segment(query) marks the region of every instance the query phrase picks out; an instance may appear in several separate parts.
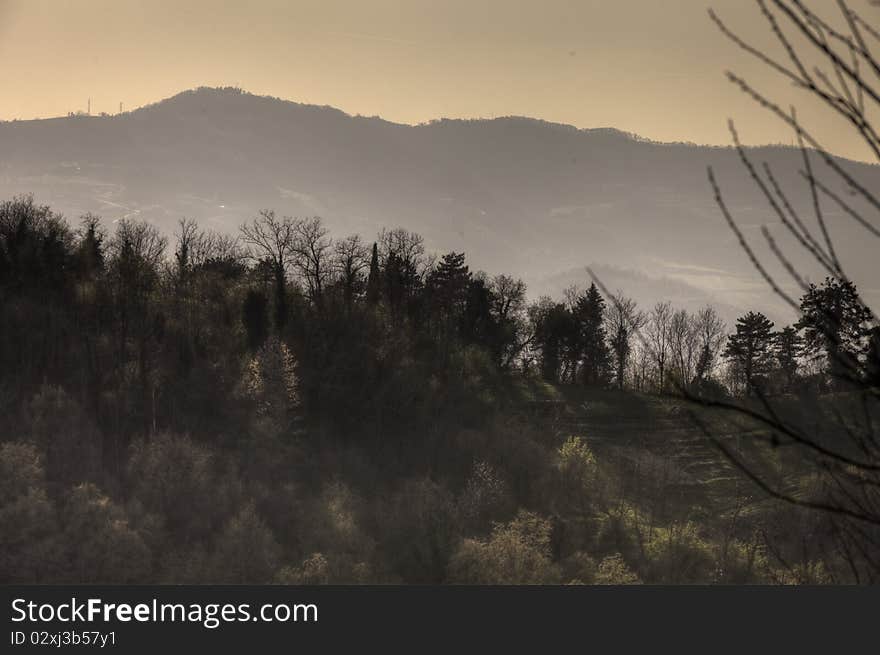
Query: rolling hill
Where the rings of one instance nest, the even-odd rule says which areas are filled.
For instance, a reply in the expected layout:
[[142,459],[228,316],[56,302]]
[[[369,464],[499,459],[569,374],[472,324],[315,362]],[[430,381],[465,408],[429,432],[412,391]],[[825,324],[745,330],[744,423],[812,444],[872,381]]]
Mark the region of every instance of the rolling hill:
[[[582,129],[520,117],[485,120],[442,120],[410,126],[223,88],[187,91],[150,106],[116,116],[83,116],[0,123],[0,197],[29,193],[73,219],[86,211],[101,215],[109,223],[125,216],[145,219],[170,232],[183,215],[219,230],[231,231],[264,207],[285,215],[321,215],[337,236],[357,231],[369,239],[383,226],[402,226],[423,234],[430,249],[466,251],[471,267],[523,276],[533,294],[557,292],[566,284],[586,281],[585,265],[597,265],[607,286],[622,289],[646,304],[663,295],[682,305],[720,304],[727,320],[745,307],[760,307],[779,320],[786,319],[725,225],[706,179],[706,166],[714,166],[732,211],[755,244],[762,240],[758,227],[768,223],[782,246],[797,251],[729,148],[655,143],[611,129]],[[845,253],[849,273],[872,303],[879,299],[877,248],[862,229],[831,206],[826,206],[838,250]],[[756,162],[768,162],[809,221],[811,201],[799,174],[800,152],[788,146],[749,149]],[[872,188],[880,187],[880,167],[844,161],[852,173]],[[822,273],[806,259],[794,259],[815,280]]]

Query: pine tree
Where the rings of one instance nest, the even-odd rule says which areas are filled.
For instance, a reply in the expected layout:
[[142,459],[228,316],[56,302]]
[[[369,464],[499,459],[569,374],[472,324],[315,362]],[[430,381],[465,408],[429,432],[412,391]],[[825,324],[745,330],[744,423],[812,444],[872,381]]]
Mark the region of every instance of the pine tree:
[[821,287],[812,284],[801,300],[801,318],[796,327],[804,329],[805,350],[814,357],[825,355],[829,374],[833,379],[854,381],[859,376],[860,362],[867,353],[872,315],[859,296],[855,286],[852,282],[826,278]]
[[723,353],[724,357],[731,361],[735,372],[742,381],[747,395],[760,388],[761,381],[772,368],[773,354],[773,323],[765,316],[758,312],[750,312],[737,320],[735,334],[729,335],[727,344]]
[[704,344],[700,350],[700,351],[695,368],[695,377],[694,382],[698,384],[707,379],[711,369],[712,357],[710,346],[708,344]]
[[493,297],[492,291],[483,274],[473,276],[468,282],[465,295],[465,301],[461,319],[461,335],[466,342],[484,345],[489,349],[496,361],[500,361],[499,326],[492,313]]
[[80,239],[76,251],[76,258],[78,271],[83,278],[91,278],[104,270],[104,235],[101,230],[99,219],[92,215],[85,215],[82,220],[82,227]]
[[606,332],[604,322],[605,302],[595,284],[591,284],[587,292],[579,298],[575,307],[575,317],[578,323],[579,349],[582,365],[582,378],[585,385],[596,385],[605,383],[610,355],[606,338]]
[[538,307],[534,318],[535,326],[535,345],[540,354],[540,370],[543,379],[552,382],[559,382],[565,375],[564,366],[571,336],[575,331],[576,327],[573,316],[562,303],[554,303],[547,298],[545,303]]
[[465,261],[464,253],[450,252],[443,256],[436,268],[431,274],[428,282],[433,308],[439,314],[449,318],[453,318],[461,315],[466,300],[470,273]]
[[792,391],[797,377],[799,362],[803,347],[803,340],[794,326],[788,326],[774,334],[774,353],[777,366],[782,374],[785,391]]

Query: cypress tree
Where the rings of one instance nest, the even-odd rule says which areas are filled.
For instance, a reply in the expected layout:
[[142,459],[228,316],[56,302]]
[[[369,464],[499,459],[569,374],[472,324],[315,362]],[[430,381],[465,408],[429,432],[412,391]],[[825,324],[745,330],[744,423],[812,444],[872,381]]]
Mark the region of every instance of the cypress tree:
[[374,242],[372,249],[371,261],[367,283],[366,298],[368,304],[373,305],[377,304],[379,298],[380,286],[380,278],[378,251],[377,244]]

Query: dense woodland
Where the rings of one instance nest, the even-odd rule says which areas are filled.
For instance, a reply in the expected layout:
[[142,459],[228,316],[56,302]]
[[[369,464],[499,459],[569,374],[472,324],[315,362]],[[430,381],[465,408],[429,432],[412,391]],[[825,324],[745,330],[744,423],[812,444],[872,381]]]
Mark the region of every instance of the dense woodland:
[[[173,236],[125,218],[106,229],[98,217],[85,215],[75,226],[27,196],[0,204],[0,501],[0,582],[234,583],[803,583],[852,581],[852,558],[834,549],[833,521],[767,497],[706,442],[705,429],[733,438],[760,427],[715,412],[711,403],[778,401],[781,408],[809,422],[838,411],[855,390],[876,386],[880,375],[880,335],[852,282],[829,278],[804,293],[799,322],[777,327],[759,312],[749,312],[728,328],[710,306],[693,314],[662,301],[642,309],[621,293],[607,294],[594,283],[529,302],[525,284],[515,277],[471,271],[462,252],[431,256],[419,235],[397,228],[370,237],[332,237],[319,219],[292,219],[264,211],[231,236],[209,232],[184,219]],[[822,484],[796,454],[767,445],[751,446],[762,466],[809,494],[822,494]]]

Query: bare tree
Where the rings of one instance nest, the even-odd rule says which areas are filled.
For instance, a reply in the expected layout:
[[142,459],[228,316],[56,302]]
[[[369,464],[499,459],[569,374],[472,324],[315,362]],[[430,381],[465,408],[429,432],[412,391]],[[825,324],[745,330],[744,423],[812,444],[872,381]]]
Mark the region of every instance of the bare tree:
[[243,257],[237,237],[212,231],[202,230],[195,221],[188,219],[181,219],[178,224],[178,230],[176,234],[177,242],[175,252],[176,275],[181,282],[190,271],[201,268],[210,262],[239,262]]
[[207,233],[204,245],[204,251],[203,258],[196,257],[196,264],[202,266],[212,262],[219,263],[230,263],[237,264],[241,263],[245,256],[240,245],[240,241],[238,237],[213,231]]
[[155,290],[159,276],[159,270],[164,261],[167,239],[153,226],[148,223],[123,219],[118,222],[116,231],[109,244],[110,260],[110,277],[117,302],[116,322],[118,327],[118,349],[116,373],[121,382],[124,378],[124,367],[128,360],[129,342],[133,342],[136,358],[139,389],[142,398],[146,399],[155,396],[155,382],[151,375],[152,366],[151,347],[158,322],[155,315]]
[[423,238],[419,235],[401,228],[389,230],[384,229],[379,233],[377,241],[379,258],[382,272],[383,295],[394,317],[404,316],[415,293],[424,286],[434,264],[434,258],[426,255]]
[[296,223],[294,227],[293,264],[305,281],[309,298],[317,308],[323,307],[323,297],[324,289],[331,273],[330,256],[333,243],[326,228],[319,217],[314,217]]
[[110,256],[119,257],[124,255],[132,257],[153,269],[157,268],[163,260],[168,239],[162,235],[155,226],[145,222],[122,219],[117,224],[117,229],[109,245]]
[[193,252],[198,248],[197,243],[203,240],[202,234],[199,229],[197,223],[193,220],[184,218],[178,222],[177,245],[175,251],[175,258],[177,279],[179,283],[183,283],[192,265],[191,261],[193,256]]
[[[762,425],[770,443],[800,453],[819,481],[819,491],[804,495],[777,479],[710,429],[705,430],[730,461],[768,495],[796,506],[819,512],[828,518],[838,561],[842,561],[855,583],[880,580],[880,442],[875,427],[878,410],[878,389],[866,381],[864,359],[848,358],[840,363],[841,374],[851,386],[850,402],[842,407],[843,398],[830,398],[810,426],[787,415],[760,393],[756,403],[742,404],[694,398],[705,405],[718,407]],[[879,163],[880,138],[870,118],[880,105],[880,62],[870,50],[880,42],[879,32],[844,0],[836,0],[840,28],[810,9],[803,0],[757,0],[757,4],[777,42],[779,55],[756,48],[734,32],[713,11],[709,14],[724,36],[800,90],[849,124]],[[836,214],[863,227],[866,238],[880,237],[873,213],[880,212],[880,199],[851,174],[844,163],[829,153],[800,121],[794,109],[786,111],[739,76],[728,71],[727,79],[792,130],[800,146],[803,168],[799,171],[813,209],[810,220],[797,211],[769,165],[756,166],[740,143],[732,121],[730,129],[740,160],[767,202],[767,208],[799,245],[833,279],[848,282],[842,253],[835,248],[828,222]],[[711,168],[708,175],[720,210],[752,264],[779,298],[799,312],[800,306],[777,281],[746,238],[725,201],[718,180]],[[808,288],[806,280],[765,226],[761,233],[775,258],[802,291]],[[813,163],[821,160],[834,182],[820,181]],[[824,209],[828,206],[835,207],[834,215]],[[835,182],[844,192],[832,189]]]
[[334,266],[340,278],[343,288],[345,306],[350,309],[358,286],[362,277],[362,272],[370,266],[370,251],[364,244],[360,235],[351,235],[334,243]]
[[490,286],[493,296],[493,309],[499,319],[504,320],[522,314],[525,309],[525,302],[526,284],[520,279],[516,279],[510,276],[501,274],[492,278]]
[[505,369],[511,366],[531,344],[533,337],[532,333],[528,328],[528,323],[526,300],[526,285],[522,280],[501,274],[493,277],[490,282],[492,312],[501,329],[504,331],[506,339],[504,351],[500,356],[500,365]]
[[670,352],[676,384],[682,386],[688,386],[695,377],[698,352],[698,340],[695,320],[685,309],[679,309],[673,313],[670,322]]
[[615,381],[619,389],[623,389],[626,373],[632,353],[634,336],[645,326],[648,318],[644,312],[639,310],[635,301],[619,292],[608,296],[609,301],[605,317],[612,355],[615,374]]
[[289,217],[277,218],[273,210],[263,210],[251,223],[242,225],[240,229],[242,240],[248,247],[248,255],[252,260],[267,262],[272,271],[275,282],[276,300],[275,307],[276,327],[280,332],[286,320],[286,270],[295,253],[296,243],[296,233],[299,222]]
[[411,232],[403,228],[387,229],[383,228],[377,239],[380,261],[383,268],[387,266],[389,257],[396,257],[403,267],[423,282],[434,263],[434,259],[426,254],[423,237],[417,233]]
[[667,369],[672,341],[672,324],[673,310],[670,302],[658,302],[651,311],[646,328],[646,345],[653,362],[657,370],[657,388],[662,392],[666,387],[666,381]]
[[708,305],[697,312],[694,317],[698,354],[698,358],[695,372],[697,379],[701,381],[712,377],[725,341],[726,333],[726,327],[723,321],[712,306]]

